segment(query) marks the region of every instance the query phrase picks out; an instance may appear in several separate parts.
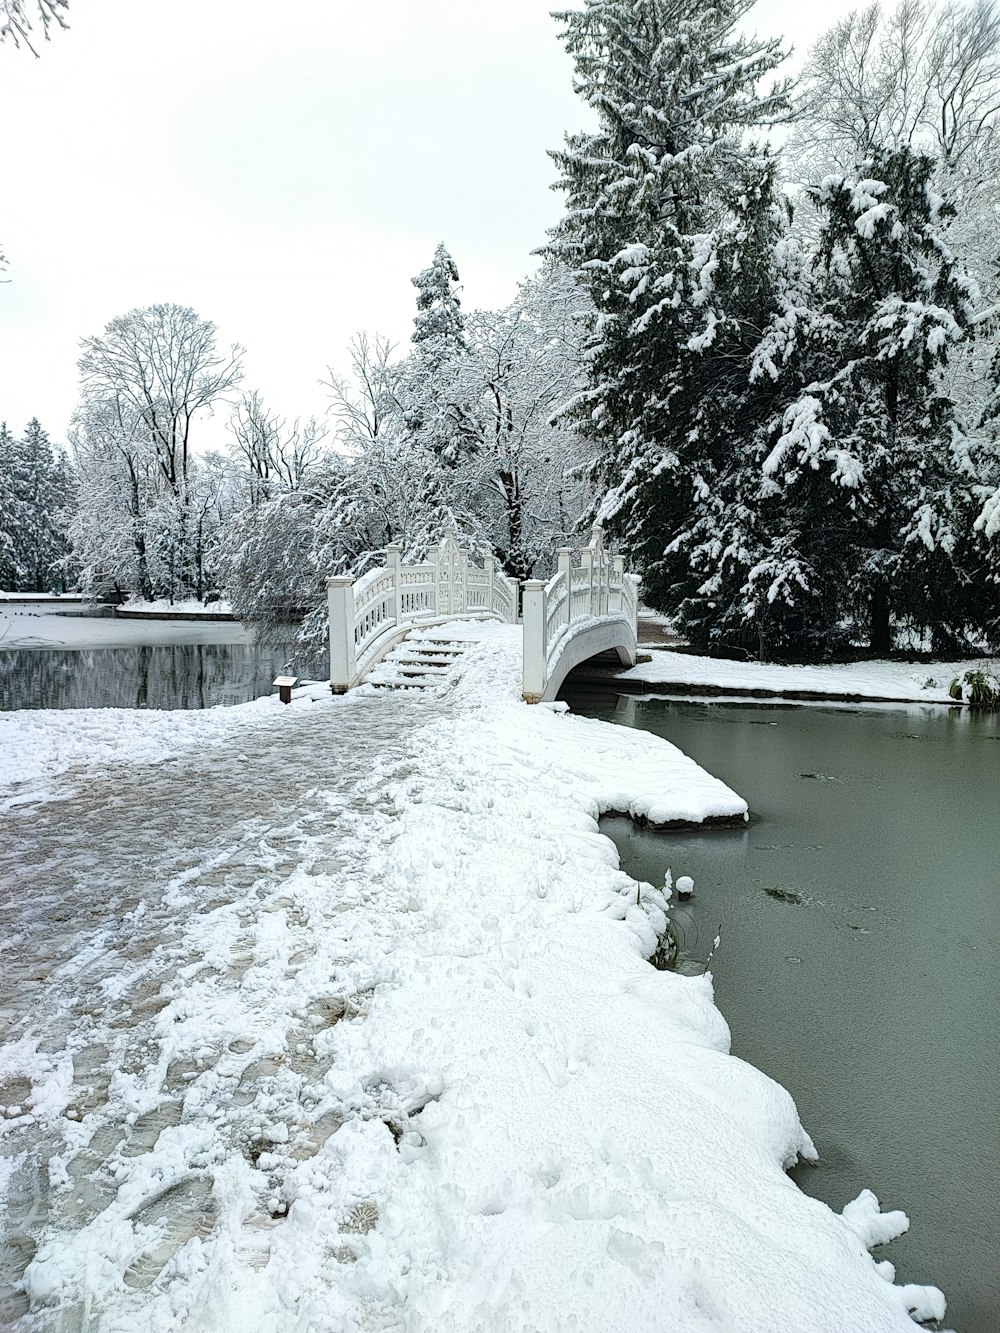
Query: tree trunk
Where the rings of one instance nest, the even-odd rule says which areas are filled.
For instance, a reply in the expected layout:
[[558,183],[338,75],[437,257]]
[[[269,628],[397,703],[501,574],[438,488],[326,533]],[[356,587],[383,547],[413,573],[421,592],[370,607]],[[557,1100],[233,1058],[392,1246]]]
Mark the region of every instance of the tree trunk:
[[884,581],[878,580],[875,584],[872,591],[870,611],[870,647],[873,652],[885,656],[891,651],[890,607],[887,587]]

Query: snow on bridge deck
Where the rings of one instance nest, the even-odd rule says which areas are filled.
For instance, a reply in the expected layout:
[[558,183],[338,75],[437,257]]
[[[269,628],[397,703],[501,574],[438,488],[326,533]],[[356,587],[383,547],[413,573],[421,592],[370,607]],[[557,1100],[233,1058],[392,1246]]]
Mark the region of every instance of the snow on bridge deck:
[[787,1092],[728,1053],[728,1029],[712,1002],[711,980],[657,972],[645,961],[664,922],[662,895],[625,877],[595,820],[603,808],[690,819],[746,810],[741,799],[661,739],[519,702],[520,641],[513,627],[483,626],[448,699],[364,688],[335,700],[323,688],[207,714],[15,714],[0,718],[0,757],[55,731],[65,740],[32,775],[8,760],[0,860],[0,1003],[7,1029],[0,1055],[0,1189],[8,1323],[23,1329],[203,1327],[252,1333],[373,1327],[420,1330],[706,1329],[706,1319],[739,1332],[912,1329],[905,1307],[938,1310],[936,1293],[892,1286],[864,1248],[905,1224],[864,1203],[842,1218],[796,1189],[783,1168],[811,1147]]

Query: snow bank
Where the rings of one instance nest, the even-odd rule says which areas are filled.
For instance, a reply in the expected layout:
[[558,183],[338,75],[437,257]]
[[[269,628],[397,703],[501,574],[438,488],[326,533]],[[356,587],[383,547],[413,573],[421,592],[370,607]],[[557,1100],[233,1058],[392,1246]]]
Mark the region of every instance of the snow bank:
[[[365,728],[397,711],[402,737],[347,788],[288,795],[280,819],[299,830],[295,869],[265,873],[249,893],[213,897],[207,865],[175,866],[162,901],[170,911],[169,975],[153,999],[133,942],[104,986],[88,993],[84,950],[61,983],[82,993],[84,1016],[64,1041],[68,1050],[103,1041],[109,1051],[107,1102],[76,1117],[64,1052],[48,1032],[38,1076],[31,1073],[38,1032],[0,1052],[30,1085],[18,1103],[65,1147],[48,1155],[53,1198],[75,1196],[79,1152],[94,1154],[108,1125],[121,1122],[126,1139],[106,1145],[102,1200],[77,1230],[50,1221],[23,1281],[38,1320],[84,1313],[91,1325],[120,1333],[186,1327],[254,1333],[343,1333],[368,1327],[420,1333],[605,1333],[709,1333],[901,1333],[944,1303],[935,1288],[895,1287],[891,1264],[875,1265],[867,1247],[898,1233],[905,1220],[865,1193],[841,1216],[797,1190],[785,1168],[815,1151],[788,1092],[729,1052],[729,1029],[714,1004],[711,979],[655,971],[648,963],[668,906],[659,890],[627,878],[596,822],[601,809],[620,808],[664,820],[742,813],[744,802],[660,739],[518,702],[515,634],[486,629],[442,715],[415,727],[413,694],[360,691],[281,718],[299,761],[358,743]],[[267,750],[267,701],[208,716],[206,733],[183,741]],[[168,740],[146,714],[120,749],[141,777],[139,733],[162,756]],[[171,1219],[184,1193],[202,1208],[186,1230]],[[129,1136],[165,1107],[176,1108],[147,1141]],[[60,714],[68,733],[87,733],[85,714]],[[131,1006],[129,1024],[108,1018],[116,999]],[[121,921],[126,942],[141,936],[139,916]],[[230,838],[242,858],[251,844]]]
[[616,674],[614,679],[672,688],[676,686],[767,695],[908,702],[953,703],[948,691],[953,678],[980,664],[967,662],[935,662],[920,664],[879,661],[820,666],[806,665],[781,665],[734,662],[643,646],[653,659]]
[[221,599],[206,604],[196,599],[176,600],[171,602],[167,599],[158,599],[147,601],[139,599],[130,599],[122,604],[121,610],[158,614],[168,618],[173,615],[230,615],[232,610],[230,601]]

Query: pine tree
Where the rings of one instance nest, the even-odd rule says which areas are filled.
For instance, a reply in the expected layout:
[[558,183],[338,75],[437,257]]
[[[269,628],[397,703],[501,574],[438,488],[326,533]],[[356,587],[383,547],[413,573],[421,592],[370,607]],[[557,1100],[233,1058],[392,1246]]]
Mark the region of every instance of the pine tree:
[[21,443],[9,430],[4,421],[0,426],[0,589],[11,591],[18,589],[26,572],[21,562],[20,536],[27,522],[25,496],[27,487]]
[[[786,377],[794,388],[776,421],[760,467],[759,516],[770,544],[798,574],[768,592],[776,642],[792,649],[805,642],[829,651],[838,637],[866,640],[872,652],[885,653],[893,646],[895,624],[930,629],[937,648],[951,648],[988,615],[982,573],[985,556],[973,526],[981,502],[984,458],[942,385],[950,349],[971,335],[974,292],[939,235],[949,207],[931,189],[934,161],[904,148],[875,152],[856,181],[832,175],[809,193],[823,223],[812,270],[812,311],[786,310],[764,340],[775,379]],[[753,574],[746,590],[760,600],[765,580]]]
[[0,426],[0,585],[10,590],[37,592],[55,591],[65,586],[69,548],[66,531],[72,499],[73,483],[68,461],[63,454],[54,450],[47,434],[36,419],[31,420],[22,439],[14,438],[5,425]]
[[465,347],[464,320],[457,293],[459,289],[459,275],[455,262],[442,243],[436,248],[432,264],[411,280],[418,290],[417,309],[412,337],[413,344],[420,348],[425,361],[448,360]]
[[53,591],[63,583],[58,566],[68,549],[65,533],[64,509],[68,498],[65,462],[57,456],[47,434],[36,417],[29,422],[20,444],[22,472],[22,522],[16,539],[23,591]]
[[561,171],[567,209],[547,249],[573,268],[597,309],[589,360],[590,388],[578,398],[573,418],[597,448],[592,472],[599,493],[598,515],[644,575],[647,601],[670,608],[695,589],[686,538],[709,504],[718,503],[717,486],[741,446],[734,423],[751,430],[757,392],[749,386],[750,355],[770,311],[769,282],[750,246],[760,243],[770,255],[769,232],[780,222],[771,160],[743,145],[744,129],[778,118],[786,110],[786,84],[759,93],[758,85],[784,58],[777,42],[744,37],[736,29],[751,6],[748,0],[703,7],[694,0],[586,0],[584,9],[555,15],[565,24],[564,41],[577,66],[577,89],[598,116],[597,132],[570,136],[563,151],[552,154]]

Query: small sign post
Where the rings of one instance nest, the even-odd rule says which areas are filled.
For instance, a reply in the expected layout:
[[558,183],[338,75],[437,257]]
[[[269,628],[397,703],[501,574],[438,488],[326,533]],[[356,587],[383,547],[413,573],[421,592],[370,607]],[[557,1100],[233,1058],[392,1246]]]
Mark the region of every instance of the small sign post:
[[278,688],[279,692],[279,699],[282,704],[290,704],[291,700],[291,691],[299,682],[299,678],[295,676],[278,676],[273,682],[273,686]]

